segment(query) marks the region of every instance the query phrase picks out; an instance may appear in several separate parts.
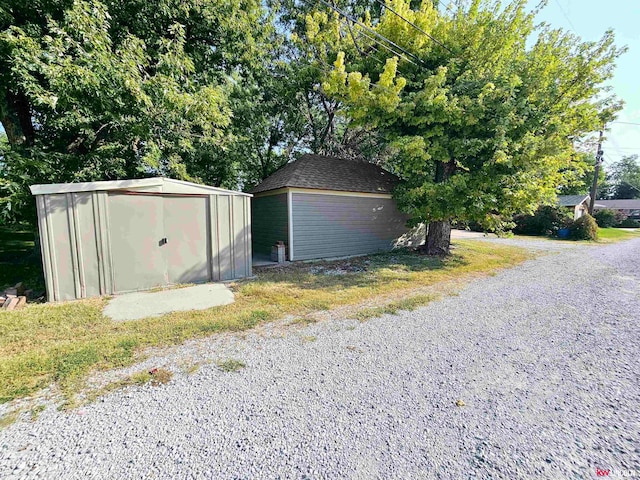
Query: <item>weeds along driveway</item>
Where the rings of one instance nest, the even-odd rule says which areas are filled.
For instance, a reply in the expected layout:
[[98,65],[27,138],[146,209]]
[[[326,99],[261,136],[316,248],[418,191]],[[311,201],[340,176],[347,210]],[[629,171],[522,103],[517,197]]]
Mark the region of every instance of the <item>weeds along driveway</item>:
[[[8,420],[4,412],[12,411],[11,401],[35,394],[52,386],[63,394],[67,405],[75,404],[75,394],[83,389],[85,377],[93,371],[112,369],[135,363],[141,350],[179,344],[190,339],[228,332],[246,331],[289,315],[303,316],[323,311],[377,300],[386,295],[409,295],[418,287],[440,287],[450,281],[458,282],[493,273],[499,269],[519,264],[531,256],[526,250],[505,246],[498,248],[486,242],[456,242],[454,254],[444,259],[435,259],[404,250],[334,262],[299,263],[260,272],[257,279],[232,285],[235,300],[232,304],[201,310],[179,311],[135,320],[114,321],[102,313],[106,298],[96,298],[57,304],[28,305],[19,311],[0,312],[0,426]],[[146,316],[159,312],[146,309],[144,302],[136,304]],[[411,298],[414,305],[427,303],[432,297]],[[170,290],[166,294],[167,298],[183,292]],[[193,307],[204,307],[191,302]],[[174,305],[183,310],[185,305]],[[155,294],[144,293],[145,298]]]
[[223,352],[219,339],[192,342],[201,355],[234,357],[237,368],[218,368],[214,363],[202,365],[196,373],[175,376],[167,385],[133,387],[107,395],[97,402],[70,412],[45,411],[35,423],[18,422],[0,432],[0,478],[283,478],[596,478],[596,469],[610,470],[612,478],[633,469],[640,475],[639,371],[640,355],[640,239],[607,246],[578,245],[530,260],[518,267],[472,282],[455,297],[447,297],[414,311],[379,317],[363,322],[339,320],[321,322],[291,330],[229,338]]

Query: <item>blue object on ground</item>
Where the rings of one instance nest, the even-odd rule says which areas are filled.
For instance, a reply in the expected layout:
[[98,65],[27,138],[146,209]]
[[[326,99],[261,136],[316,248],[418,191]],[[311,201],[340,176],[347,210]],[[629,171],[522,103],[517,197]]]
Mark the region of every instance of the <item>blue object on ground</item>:
[[570,233],[570,229],[566,228],[563,228],[558,230],[557,235],[559,238],[564,239],[568,238]]

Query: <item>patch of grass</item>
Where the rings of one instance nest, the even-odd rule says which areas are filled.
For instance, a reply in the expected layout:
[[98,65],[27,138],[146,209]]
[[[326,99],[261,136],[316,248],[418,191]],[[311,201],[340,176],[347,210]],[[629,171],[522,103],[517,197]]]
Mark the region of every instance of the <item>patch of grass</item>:
[[640,237],[640,229],[632,229],[610,228],[599,228],[598,230],[599,242],[604,243],[612,243],[631,239]]
[[314,318],[309,316],[304,316],[306,317],[299,317],[291,321],[288,325],[309,325],[315,323],[317,323],[318,320]]
[[[290,315],[300,319],[310,318],[314,312],[342,306],[357,305],[370,298],[392,293],[399,296],[418,287],[427,287],[452,280],[459,280],[487,274],[522,262],[531,256],[522,248],[472,241],[457,241],[453,254],[445,258],[428,257],[405,250],[320,264],[336,270],[348,263],[350,273],[343,275],[314,274],[318,264],[294,264],[280,268],[257,270],[258,279],[234,284],[235,303],[204,310],[171,313],[163,316],[122,322],[115,322],[101,314],[108,299],[91,299],[55,304],[30,304],[18,311],[0,312],[0,403],[31,394],[56,382],[68,400],[81,389],[88,372],[122,367],[136,362],[136,353],[145,348],[179,344],[188,339],[207,336],[221,332],[242,332],[263,323]],[[386,310],[409,308],[407,304],[396,304]]]
[[149,371],[140,371],[125,377],[125,378],[112,382],[98,389],[86,393],[82,401],[78,401],[75,397],[68,400],[63,407],[66,409],[75,408],[83,404],[88,404],[105,395],[128,386],[140,386],[149,383],[154,386],[158,386],[169,382],[173,376],[173,372],[160,368]]
[[303,301],[301,306],[307,310],[318,311],[328,311],[331,307],[331,302],[328,300],[313,298],[307,301]]
[[392,302],[382,306],[363,309],[357,312],[354,316],[355,319],[362,321],[372,318],[379,317],[385,314],[395,314],[399,311],[412,311],[421,306],[423,306],[437,299],[438,295],[418,295]]
[[39,416],[46,408],[46,406],[44,405],[38,405],[30,410],[30,417],[32,421],[36,421]]
[[303,336],[302,338],[302,342],[305,343],[315,342],[317,339],[317,337],[315,336]]
[[162,368],[155,368],[148,372],[149,377],[149,381],[151,385],[156,386],[167,384],[171,380],[173,376],[172,372],[166,369]]
[[572,242],[592,244],[601,243],[614,243],[640,237],[640,229],[610,228],[598,228],[598,240],[583,240],[561,239],[555,237],[541,236],[515,235],[514,238],[519,238],[527,240],[535,239],[538,240],[545,240],[553,242]]
[[239,360],[233,359],[228,359],[223,361],[222,360],[217,362],[217,365],[219,369],[225,372],[234,372],[246,367],[245,363]]
[[19,417],[20,413],[19,411],[13,411],[1,416],[0,417],[0,430],[5,428],[11,425],[17,421]]
[[44,278],[39,254],[35,247],[35,233],[27,228],[15,227],[0,227],[0,291],[19,282],[23,282],[27,288],[36,291],[44,291]]

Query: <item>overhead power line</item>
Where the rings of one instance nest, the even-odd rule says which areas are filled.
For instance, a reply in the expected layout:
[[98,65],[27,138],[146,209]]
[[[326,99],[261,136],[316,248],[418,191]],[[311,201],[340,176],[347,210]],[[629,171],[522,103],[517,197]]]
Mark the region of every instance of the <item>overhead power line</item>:
[[640,147],[624,147],[614,146],[613,148],[617,150],[640,150]]
[[418,31],[426,36],[430,39],[435,43],[439,45],[454,55],[454,52],[441,42],[425,31],[414,23],[409,20],[400,14],[381,0],[376,0],[376,2],[386,9],[388,10]]
[[339,8],[331,4],[324,0],[318,0],[323,4],[340,15],[354,23],[357,24],[367,31],[374,35],[374,36],[392,46],[397,50],[402,52],[416,61],[424,65],[425,64],[419,57],[400,46],[391,40],[372,29],[365,24]]
[[567,13],[566,13],[559,0],[555,0],[560,10],[567,21],[569,25],[575,34],[578,35],[577,33],[577,29],[575,27],[572,23]]
[[[363,31],[359,31],[359,35],[363,36],[367,38],[388,51],[393,54],[402,58],[406,61],[414,65],[419,66],[415,62],[408,58],[406,56],[399,52],[394,51],[391,47],[377,40],[376,38],[369,35]],[[372,46],[375,50],[379,52],[374,46]],[[381,63],[385,64],[378,59]]]
[[[357,24],[374,33],[376,32],[363,25],[355,19],[351,20],[348,15],[346,16],[343,15],[343,19],[341,20],[341,24],[346,26],[353,41],[354,45],[361,55],[367,58],[372,58],[381,64],[386,63],[374,56],[366,55],[361,51],[353,34],[350,21],[354,24]],[[360,30],[358,34],[365,37],[388,51],[392,54],[414,65],[418,66],[418,64],[408,58],[400,51],[396,51],[386,44]],[[320,0],[317,1],[312,4],[310,0],[302,0],[306,3],[314,8],[316,8]],[[371,48],[377,52],[381,53],[375,45],[370,45]],[[378,34],[379,37],[385,38],[387,37]],[[392,43],[390,40],[386,39]]]
[[609,122],[613,124],[618,124],[631,125],[640,126],[640,123],[634,122],[616,121]]
[[[358,39],[354,36],[350,21],[347,19],[342,19],[340,23],[346,26],[351,37],[355,47],[363,58],[370,58],[384,65],[383,61],[377,57],[369,55],[361,49],[357,42],[364,37],[387,50],[395,56],[398,56],[410,63],[417,66],[418,65],[403,54],[394,50],[387,45],[381,42],[374,37],[367,34],[363,31],[358,31]],[[377,53],[381,53],[375,45],[372,44],[367,46],[372,49]]]

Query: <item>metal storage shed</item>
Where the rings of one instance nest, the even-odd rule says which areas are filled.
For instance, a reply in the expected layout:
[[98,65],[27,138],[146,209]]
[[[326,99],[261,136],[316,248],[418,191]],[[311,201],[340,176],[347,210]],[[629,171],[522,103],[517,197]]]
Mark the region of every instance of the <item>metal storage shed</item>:
[[48,301],[56,301],[141,290],[172,284],[228,280],[251,276],[250,194],[165,178],[61,184],[33,185],[30,190],[36,197],[40,237]]
[[365,254],[390,250],[397,246],[419,245],[424,239],[423,230],[407,228],[407,216],[398,210],[392,191],[399,181],[396,176],[380,167],[369,162],[308,154],[284,166],[250,191],[255,195],[252,201],[252,227],[253,251],[259,255],[267,255],[278,240],[286,243],[288,260],[304,260]]

